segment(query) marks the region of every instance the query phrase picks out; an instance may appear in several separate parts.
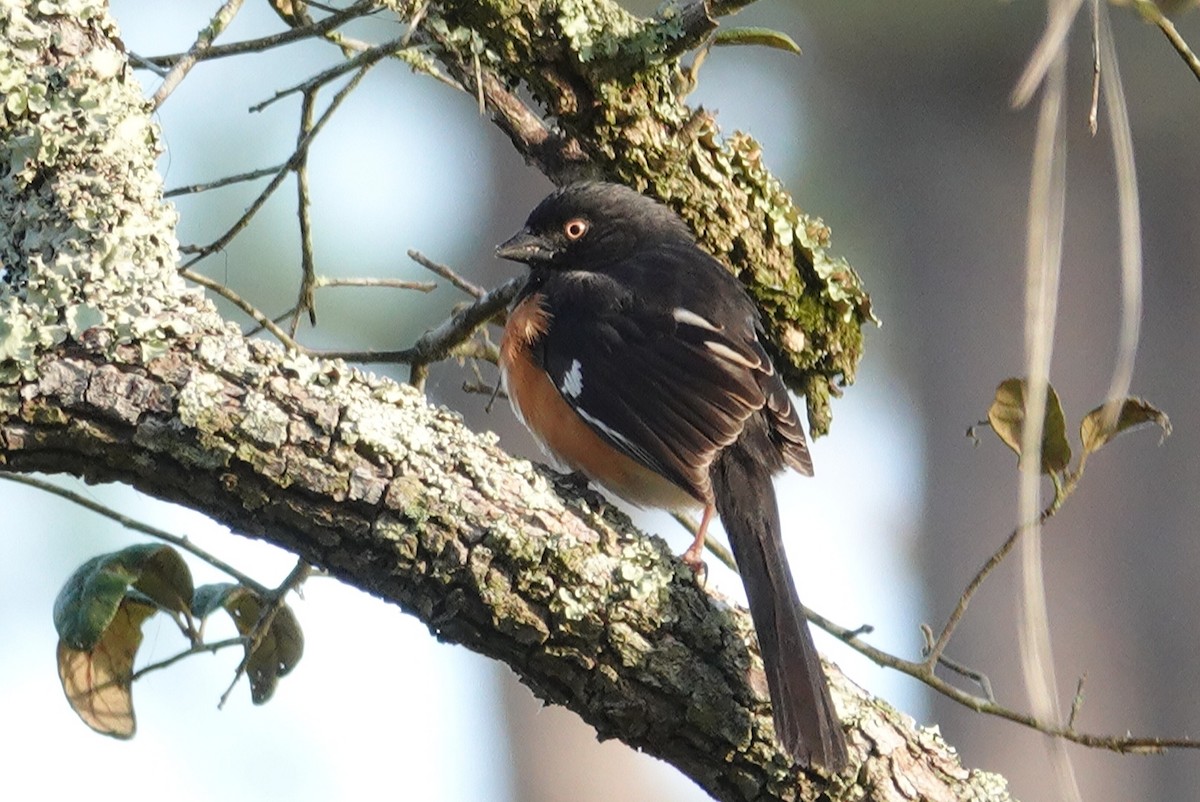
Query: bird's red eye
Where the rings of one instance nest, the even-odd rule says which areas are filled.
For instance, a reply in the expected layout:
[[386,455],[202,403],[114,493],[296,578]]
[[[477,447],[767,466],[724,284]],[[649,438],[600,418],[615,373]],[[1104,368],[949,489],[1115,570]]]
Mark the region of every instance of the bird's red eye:
[[566,237],[570,240],[574,241],[579,239],[588,231],[588,225],[587,221],[581,218],[574,218],[563,224],[563,230]]

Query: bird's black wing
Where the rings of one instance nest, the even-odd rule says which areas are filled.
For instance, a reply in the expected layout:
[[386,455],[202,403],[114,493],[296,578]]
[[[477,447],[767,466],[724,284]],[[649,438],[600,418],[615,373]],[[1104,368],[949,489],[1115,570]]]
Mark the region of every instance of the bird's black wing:
[[[681,305],[648,305],[632,283],[613,287],[622,277],[566,274],[555,277],[560,285],[578,282],[581,286],[560,286],[550,296],[559,302],[548,309],[551,323],[539,347],[542,364],[564,400],[607,442],[631,458],[671,480],[701,502],[711,500],[709,469],[717,453],[737,440],[750,417],[762,409],[770,416],[777,443],[788,464],[811,473],[803,432],[784,387],[757,338],[755,314],[747,298],[732,307],[713,308],[695,295],[689,309],[689,291],[669,291],[684,275],[659,275],[668,286],[655,288],[654,299],[670,298]],[[613,303],[597,303],[596,298],[619,299]]]

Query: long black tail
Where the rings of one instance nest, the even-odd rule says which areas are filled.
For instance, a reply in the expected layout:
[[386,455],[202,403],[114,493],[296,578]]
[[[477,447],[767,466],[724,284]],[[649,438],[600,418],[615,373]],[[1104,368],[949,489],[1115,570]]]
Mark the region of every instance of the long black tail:
[[848,760],[845,738],[831,701],[826,679],[800,605],[783,546],[778,509],[772,479],[773,470],[740,442],[719,455],[710,472],[716,507],[726,530],[746,591],[768,681],[776,732],[781,745],[801,764],[822,766],[835,773],[844,767]]

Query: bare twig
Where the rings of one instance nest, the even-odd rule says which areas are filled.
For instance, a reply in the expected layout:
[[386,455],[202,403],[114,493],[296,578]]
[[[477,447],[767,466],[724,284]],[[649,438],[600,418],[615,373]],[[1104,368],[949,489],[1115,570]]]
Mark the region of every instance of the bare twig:
[[437,288],[436,283],[384,278],[362,277],[332,278],[326,277],[316,277],[315,290],[330,287],[369,287],[414,290],[422,292],[431,292]]
[[[273,323],[279,324],[288,319],[296,312],[294,306],[270,319]],[[264,330],[264,326],[260,324],[252,327],[243,332],[243,336],[248,337],[254,336]]]
[[235,305],[278,339],[287,347],[300,352],[308,352],[305,348],[298,343],[272,320],[230,288],[200,273],[185,268],[179,272],[185,278],[216,293]]
[[[1013,530],[1000,547],[987,560],[967,585],[938,637],[926,652],[926,665],[931,669],[936,662],[940,660],[954,632],[964,615],[973,597],[984,581],[1004,560],[1013,550],[1025,528],[1018,526]],[[1051,507],[1041,513],[1038,521],[1043,522],[1052,514]]]
[[417,250],[409,249],[407,253],[408,257],[430,271],[446,279],[459,289],[477,299],[482,297],[486,293],[485,289],[465,278],[448,266],[434,261],[430,259]]
[[190,194],[195,194],[230,185],[254,180],[263,177],[275,174],[286,167],[286,163],[269,167],[261,168],[208,182],[184,186],[165,191],[164,198],[170,198]]
[[311,25],[292,28],[278,34],[221,45],[214,45],[194,54],[190,52],[146,57],[134,56],[140,64],[161,68],[169,68],[192,55],[197,62],[250,53],[260,53],[298,40],[322,36],[352,19],[372,13],[379,7],[375,0],[360,0],[349,7]]
[[915,662],[902,659],[859,640],[860,629],[847,629],[805,607],[804,612],[807,619],[879,666],[896,670],[918,680],[944,696],[974,711],[1004,719],[1053,737],[1085,746],[1121,753],[1160,753],[1171,748],[1200,749],[1200,740],[1189,738],[1164,738],[1127,735],[1123,736],[1099,735],[1084,733],[1011,709],[983,697],[966,692],[937,676],[927,662]]
[[120,513],[108,507],[71,490],[35,477],[10,473],[0,473],[0,479],[26,485],[57,496],[110,519],[126,528],[176,546],[186,551],[235,579],[241,584],[261,594],[270,592],[268,588],[224,561],[194,544],[186,537],[176,535]]
[[297,152],[301,154],[295,166],[297,181],[297,212],[299,224],[301,251],[301,282],[295,309],[288,334],[295,337],[301,313],[307,309],[311,326],[315,326],[317,322],[315,306],[315,290],[316,279],[311,226],[311,207],[307,169],[309,149],[302,145],[313,129],[314,108],[319,89],[315,87],[306,90],[303,94],[300,129],[297,138]]
[[512,299],[524,281],[524,277],[517,277],[490,291],[473,303],[461,308],[440,325],[426,333],[410,348],[397,351],[370,351],[364,352],[322,351],[314,354],[326,358],[339,358],[364,362],[397,363],[423,366],[448,356],[457,348],[468,341],[478,327],[483,325],[502,311]]
[[303,137],[296,150],[280,168],[270,183],[259,195],[243,215],[218,239],[206,246],[194,249],[195,256],[183,265],[182,269],[188,269],[211,254],[220,251],[245,228],[302,157],[304,153],[339,106],[356,87],[374,63],[364,64],[349,82],[338,92],[307,135]]
[[441,60],[453,77],[463,84],[464,91],[482,94],[487,110],[491,112],[494,122],[509,137],[517,151],[549,177],[560,183],[583,174],[588,168],[589,158],[576,140],[566,138],[551,129],[539,114],[508,89],[504,82],[490,70],[481,65],[478,71],[455,55],[455,50],[442,40],[426,26],[415,34],[413,40],[431,43],[441,48]]
[[320,87],[350,72],[361,70],[359,76],[382,59],[403,49],[403,36],[370,48],[343,62],[321,72],[298,84],[275,93],[272,97],[250,107],[251,112],[260,112],[272,104],[293,94],[307,92]]
[[[975,682],[990,702],[997,702],[988,676],[982,672],[968,667],[948,657],[944,654],[940,654],[937,658],[937,664],[944,666],[948,669]],[[935,645],[932,630],[928,625],[922,624],[920,630],[925,641],[924,653],[928,655]]]
[[1194,76],[1200,79],[1200,60],[1180,34],[1173,23],[1152,0],[1134,0],[1135,5],[1144,18],[1150,21],[1159,28],[1188,67],[1192,71]]
[[996,703],[996,699],[988,676],[984,673],[949,658],[943,654],[939,659],[939,663],[952,671],[971,680],[977,684],[989,702]]
[[241,8],[243,0],[226,0],[209,23],[199,34],[191,49],[175,63],[156,91],[151,101],[154,108],[158,108],[174,90],[197,62],[199,55],[209,48],[216,37],[226,29]]
[[129,678],[130,682],[136,681],[145,675],[154,671],[164,669],[186,658],[197,654],[208,653],[213,653],[232,646],[245,645],[247,638],[238,636],[219,641],[208,643],[197,643],[171,657],[155,663],[147,665],[131,674]]

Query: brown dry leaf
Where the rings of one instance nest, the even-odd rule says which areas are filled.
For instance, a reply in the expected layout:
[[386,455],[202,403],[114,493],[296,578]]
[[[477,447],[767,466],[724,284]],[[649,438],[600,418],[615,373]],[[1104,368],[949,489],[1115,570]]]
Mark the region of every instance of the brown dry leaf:
[[84,723],[99,733],[123,739],[131,738],[135,734],[136,724],[131,693],[131,679],[135,656],[142,639],[141,624],[157,611],[155,606],[127,598],[121,604],[108,627],[91,650],[76,650],[60,639],[57,651],[59,675],[68,701]]

